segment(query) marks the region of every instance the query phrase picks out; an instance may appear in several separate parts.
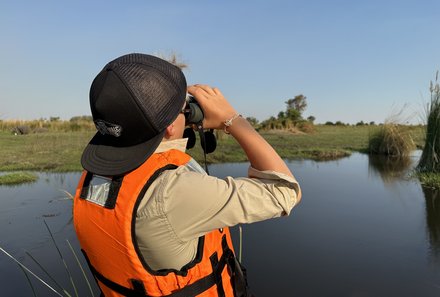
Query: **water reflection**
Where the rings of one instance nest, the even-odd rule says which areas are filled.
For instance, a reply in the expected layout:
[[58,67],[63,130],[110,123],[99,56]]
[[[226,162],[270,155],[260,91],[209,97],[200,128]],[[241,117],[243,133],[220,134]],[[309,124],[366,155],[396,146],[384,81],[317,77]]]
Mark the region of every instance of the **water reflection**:
[[426,187],[422,187],[423,192],[425,197],[426,205],[426,217],[427,227],[430,245],[432,254],[436,259],[440,260],[440,190]]
[[[370,155],[368,159],[368,165],[369,173],[379,176],[385,184],[390,184],[401,181],[402,179],[406,177],[414,164],[414,160],[410,157],[395,158],[377,155]],[[422,191],[425,199],[426,225],[432,255],[438,260],[440,260],[440,190],[427,187],[421,185]]]
[[[413,160],[411,157],[395,158],[377,155],[370,155],[368,159],[369,172],[380,177],[385,184],[391,184],[400,181],[407,176],[413,164]],[[427,231],[432,255],[438,260],[440,260],[440,190],[427,187],[421,186],[425,199],[426,221]]]
[[412,159],[408,156],[398,158],[380,155],[369,155],[368,162],[369,173],[379,176],[385,184],[391,184],[404,178],[412,164]]

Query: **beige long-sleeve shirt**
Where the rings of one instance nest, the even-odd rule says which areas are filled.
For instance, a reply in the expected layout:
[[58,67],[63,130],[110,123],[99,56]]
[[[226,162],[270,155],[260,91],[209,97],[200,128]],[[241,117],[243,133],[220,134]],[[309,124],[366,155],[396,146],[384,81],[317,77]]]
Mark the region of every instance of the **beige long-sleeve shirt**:
[[[287,175],[271,171],[259,171],[250,167],[248,173],[250,177],[236,178],[228,177],[221,179],[207,175],[197,162],[191,160],[187,165],[163,172],[150,186],[139,206],[136,219],[135,231],[138,245],[143,256],[150,267],[155,270],[164,269],[179,269],[194,259],[196,255],[199,237],[215,229],[245,223],[250,223],[287,215],[299,200],[301,194],[299,185],[295,179]],[[162,152],[173,148],[185,151],[186,139],[180,139],[171,141],[162,142],[155,152]]]

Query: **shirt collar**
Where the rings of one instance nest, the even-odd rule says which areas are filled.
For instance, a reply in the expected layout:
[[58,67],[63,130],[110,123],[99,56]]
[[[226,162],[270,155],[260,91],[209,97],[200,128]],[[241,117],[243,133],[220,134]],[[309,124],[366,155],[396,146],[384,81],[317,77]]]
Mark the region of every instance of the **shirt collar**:
[[176,149],[180,151],[185,152],[186,150],[186,146],[188,139],[189,138],[181,138],[177,139],[165,141],[162,141],[159,145],[155,151],[155,153],[161,153],[172,149]]

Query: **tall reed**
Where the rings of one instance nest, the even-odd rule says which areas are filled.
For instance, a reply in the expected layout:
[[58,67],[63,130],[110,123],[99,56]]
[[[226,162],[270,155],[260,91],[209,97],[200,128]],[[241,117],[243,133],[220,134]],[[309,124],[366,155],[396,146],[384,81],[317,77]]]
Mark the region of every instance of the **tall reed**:
[[430,101],[426,107],[426,126],[425,143],[421,157],[417,166],[417,170],[420,172],[429,173],[440,173],[440,88],[438,80],[438,76],[439,72],[437,70],[435,82],[430,81]]
[[[34,257],[27,251],[24,253],[39,267],[55,286],[51,285],[31,270],[9,253],[0,246],[0,254],[2,253],[14,261],[23,271],[28,282],[30,286],[34,296],[37,296],[37,293],[28,275],[32,276],[39,282],[49,289],[58,296],[65,297],[79,297],[79,295],[76,284],[75,284],[72,273],[68,266],[66,261],[55,239],[53,234],[45,220],[43,220],[44,223],[61,260],[62,261],[66,271],[66,276],[69,280],[73,289],[73,293],[67,289],[63,287],[47,269]],[[81,263],[75,251],[72,246],[68,240],[66,240],[67,243],[76,261],[76,262],[82,273],[82,275],[88,287],[89,291],[91,297],[95,297],[94,291],[92,287],[92,282],[87,278],[86,272]],[[59,277],[61,275],[56,275]]]

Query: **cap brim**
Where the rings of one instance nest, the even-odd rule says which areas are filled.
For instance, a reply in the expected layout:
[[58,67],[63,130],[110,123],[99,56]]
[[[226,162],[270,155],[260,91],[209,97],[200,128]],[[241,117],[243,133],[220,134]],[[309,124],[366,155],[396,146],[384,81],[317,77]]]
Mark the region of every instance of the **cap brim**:
[[121,175],[133,170],[139,166],[152,155],[162,140],[165,133],[165,130],[147,141],[133,146],[125,147],[117,147],[109,145],[105,145],[104,136],[97,132],[85,149],[82,155],[81,162],[83,168],[90,172],[98,175],[109,176]]

